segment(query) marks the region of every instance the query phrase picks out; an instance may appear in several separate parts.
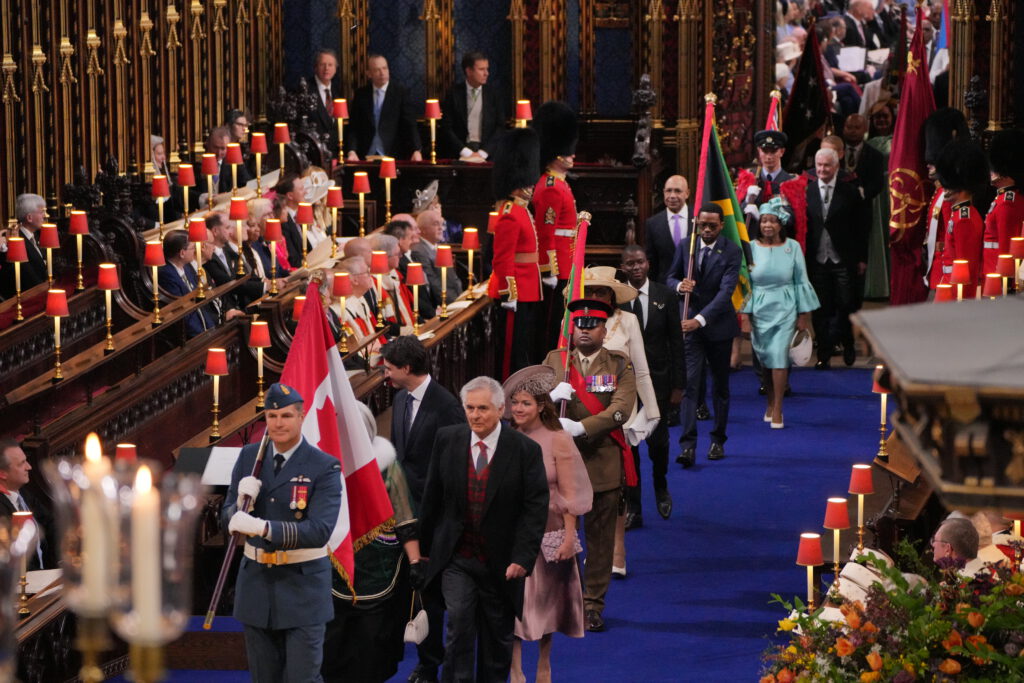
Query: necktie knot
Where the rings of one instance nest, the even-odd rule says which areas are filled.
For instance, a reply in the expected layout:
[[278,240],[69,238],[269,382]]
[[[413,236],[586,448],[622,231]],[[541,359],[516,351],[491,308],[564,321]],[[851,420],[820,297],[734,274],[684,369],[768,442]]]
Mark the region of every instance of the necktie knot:
[[487,445],[482,441],[477,441],[478,453],[475,465],[477,473],[481,472],[488,466],[487,451]]
[[274,457],[274,471],[275,475],[279,474],[284,464],[285,460],[284,456],[278,452]]

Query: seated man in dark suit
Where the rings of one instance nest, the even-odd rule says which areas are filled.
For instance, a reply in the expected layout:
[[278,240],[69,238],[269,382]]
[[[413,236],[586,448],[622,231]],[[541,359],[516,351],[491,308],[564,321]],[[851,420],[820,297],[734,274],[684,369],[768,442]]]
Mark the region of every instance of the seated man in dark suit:
[[47,281],[47,274],[45,256],[36,239],[38,231],[48,217],[45,201],[40,195],[26,193],[18,196],[15,205],[15,214],[18,222],[15,230],[8,230],[6,237],[0,238],[0,298],[14,298],[16,288],[15,265],[7,260],[7,237],[24,237],[27,255],[29,260],[20,266],[21,292]]
[[505,110],[501,94],[492,86],[487,84],[489,73],[489,60],[482,52],[472,51],[463,56],[461,65],[466,80],[452,87],[441,103],[442,114],[440,136],[440,156],[473,163],[485,162],[493,151],[493,143],[504,128]]
[[264,281],[254,276],[254,272],[243,259],[242,263],[244,274],[238,275],[239,252],[237,250],[235,230],[224,213],[214,212],[207,215],[206,222],[213,248],[213,255],[202,265],[214,286],[220,286],[237,279],[245,278],[245,283],[236,288],[229,296],[228,307],[244,310],[251,302],[263,296],[266,288]]
[[303,242],[301,230],[295,220],[295,216],[299,203],[305,201],[305,179],[299,176],[287,175],[279,180],[274,190],[286,209],[281,225],[283,238],[287,249],[288,263],[292,270],[302,267]]
[[718,204],[706,203],[700,209],[695,226],[700,236],[691,279],[688,275],[691,255],[683,245],[678,249],[668,276],[668,284],[682,296],[690,294],[688,316],[682,323],[687,371],[687,380],[682,413],[681,453],[676,459],[684,468],[694,465],[697,437],[697,391],[700,375],[706,362],[711,372],[714,421],[708,455],[709,461],[725,458],[724,447],[729,409],[730,358],[733,339],[740,333],[732,297],[738,281],[741,258],[740,247],[722,233],[724,213]]
[[[412,251],[413,259],[421,263],[429,285],[429,294],[435,308],[441,308],[442,291],[441,270],[436,264],[437,247],[440,243],[444,224],[440,211],[432,209],[419,214],[417,218],[417,224],[419,228],[420,242],[413,246]],[[454,268],[448,268],[444,294],[448,303],[454,301],[463,291],[462,283]]]
[[19,443],[11,439],[1,439],[0,444],[0,519],[10,519],[14,512],[31,512],[37,525],[38,543],[28,558],[28,571],[57,568],[57,559],[56,554],[59,544],[52,516],[43,503],[29,493],[28,486],[32,467]]
[[387,59],[383,56],[374,54],[369,57],[367,73],[370,82],[356,90],[350,109],[349,133],[344,137],[349,161],[357,161],[368,156],[390,156],[398,158],[409,158],[414,161],[422,161],[421,144],[417,121],[416,108],[407,90],[396,83],[391,83]]
[[691,228],[690,209],[686,203],[689,197],[689,189],[687,179],[681,175],[673,175],[666,180],[663,190],[664,210],[648,218],[645,225],[645,249],[651,277],[655,281],[664,284],[677,247],[680,242],[685,244]]
[[[195,244],[188,240],[188,234],[182,230],[172,230],[165,235],[163,245],[165,264],[158,269],[158,283],[161,289],[176,298],[188,295],[198,287],[198,278],[194,268],[195,256]],[[188,337],[193,337],[216,326],[218,322],[218,311],[223,303],[216,300],[201,307],[198,311],[188,314],[185,320]],[[229,311],[228,320],[238,315],[240,311]]]
[[[233,188],[233,181],[232,166],[224,162],[227,152],[227,146],[231,141],[231,133],[227,127],[217,127],[212,130],[205,143],[205,153],[217,155],[219,167],[218,173],[214,175],[214,185],[217,192],[230,192]],[[240,189],[252,179],[244,163],[237,165],[237,184]],[[200,172],[197,167],[196,173]]]

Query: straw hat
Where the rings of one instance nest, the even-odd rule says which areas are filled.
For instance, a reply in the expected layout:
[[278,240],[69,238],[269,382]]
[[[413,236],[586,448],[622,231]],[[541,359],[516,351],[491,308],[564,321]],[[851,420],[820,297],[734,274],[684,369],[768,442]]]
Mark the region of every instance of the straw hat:
[[[584,288],[594,286],[606,287],[613,290],[615,298],[614,305],[618,306],[631,301],[638,296],[638,291],[628,284],[619,281],[615,278],[616,268],[607,266],[591,266],[584,269]],[[564,297],[570,298],[568,286],[563,291]]]

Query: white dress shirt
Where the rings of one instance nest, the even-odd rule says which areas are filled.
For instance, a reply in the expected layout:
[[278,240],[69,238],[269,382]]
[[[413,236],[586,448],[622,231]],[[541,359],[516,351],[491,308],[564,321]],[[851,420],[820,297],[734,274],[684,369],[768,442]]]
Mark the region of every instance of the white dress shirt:
[[488,466],[493,459],[498,443],[501,427],[500,420],[493,431],[482,439],[474,433],[471,432],[471,449],[474,464],[479,454],[479,443],[482,441],[486,448],[486,455]]
[[407,393],[412,396],[413,400],[410,410],[409,425],[413,424],[418,413],[421,404],[431,380],[429,373],[420,385],[415,389]]

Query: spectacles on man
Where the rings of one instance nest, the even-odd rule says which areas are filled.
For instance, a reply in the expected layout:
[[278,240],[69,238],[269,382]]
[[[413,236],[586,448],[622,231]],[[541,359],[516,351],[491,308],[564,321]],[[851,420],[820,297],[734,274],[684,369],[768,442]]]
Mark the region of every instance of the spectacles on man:
[[715,222],[696,222],[694,226],[698,229],[711,228],[715,228],[719,226],[719,223]]

